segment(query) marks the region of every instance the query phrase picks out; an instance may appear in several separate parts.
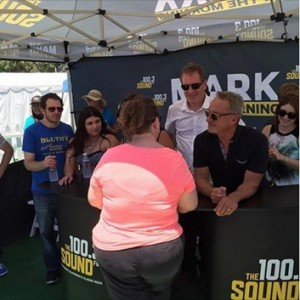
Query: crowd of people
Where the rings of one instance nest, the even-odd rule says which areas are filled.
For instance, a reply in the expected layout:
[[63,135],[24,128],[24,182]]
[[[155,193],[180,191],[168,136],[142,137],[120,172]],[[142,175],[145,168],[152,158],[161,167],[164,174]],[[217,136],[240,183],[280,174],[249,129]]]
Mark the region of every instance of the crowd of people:
[[[161,122],[159,111],[151,98],[136,93],[127,95],[120,103],[116,117],[107,106],[107,102],[99,90],[93,89],[82,97],[88,104],[80,112],[76,123],[77,127],[75,133],[70,126],[60,121],[64,103],[57,94],[51,93],[31,98],[32,116],[26,121],[22,147],[25,167],[32,172],[32,194],[40,232],[43,258],[46,269],[46,284],[53,284],[59,280],[61,272],[60,254],[56,242],[56,233],[53,226],[57,215],[57,195],[41,188],[39,184],[49,180],[49,168],[57,171],[59,185],[71,184],[75,176],[80,176],[83,157],[86,153],[91,163],[92,173],[87,197],[90,204],[102,211],[100,218],[92,233],[95,254],[104,277],[109,294],[112,299],[170,299],[171,288],[180,287],[195,280],[201,267],[201,239],[197,217],[192,211],[196,209],[198,204],[197,192],[211,199],[218,217],[230,216],[237,210],[239,202],[252,196],[267,185],[299,185],[299,86],[283,84],[278,92],[278,103],[272,124],[266,125],[262,131],[246,126],[242,119],[243,113],[243,100],[240,95],[229,91],[217,92],[214,98],[210,98],[204,69],[196,63],[190,63],[183,67],[180,78],[185,98],[169,106],[165,126]],[[0,180],[12,156],[12,147],[0,134],[0,149],[5,152],[0,165]],[[7,268],[0,261],[0,276],[7,274]],[[200,261],[196,254],[197,248],[200,253]]]

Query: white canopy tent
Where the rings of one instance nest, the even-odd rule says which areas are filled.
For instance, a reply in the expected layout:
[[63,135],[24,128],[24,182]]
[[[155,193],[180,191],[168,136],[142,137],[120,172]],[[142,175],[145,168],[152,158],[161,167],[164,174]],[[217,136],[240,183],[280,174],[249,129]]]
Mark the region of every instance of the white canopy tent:
[[[299,0],[293,0],[111,0],[2,0],[0,4],[0,59],[58,62],[73,63],[77,62],[83,58],[100,58],[111,56],[128,56],[148,54],[158,55],[183,49],[209,44],[217,44],[236,41],[263,41],[273,43],[283,43],[291,40],[298,41],[299,29]],[[5,99],[9,104],[2,104],[5,91],[0,93],[0,132],[12,134],[20,133],[25,116],[29,114],[29,101],[42,77],[40,74],[37,79],[30,80],[32,87],[24,87],[25,83],[20,81],[19,89],[31,90],[30,95],[17,97],[12,116],[7,107],[13,103],[7,94]],[[72,91],[76,99],[89,90],[99,85],[100,81],[93,74],[94,86],[88,86],[87,77],[76,82]],[[0,84],[7,83],[6,88],[13,89],[14,84],[12,80],[7,78],[5,73],[4,78],[0,78]],[[49,76],[43,88],[53,90],[53,80]],[[110,84],[104,78],[101,82],[101,90]],[[219,52],[218,59],[227,59]],[[104,77],[107,70],[101,68]],[[298,72],[298,62],[296,62],[296,72]],[[39,90],[42,95],[46,90]],[[164,93],[165,90],[157,85]],[[118,94],[115,99],[120,99]],[[67,108],[64,113],[66,117]]]
[[23,156],[21,149],[24,123],[27,117],[31,115],[31,105],[30,107],[31,98],[35,95],[42,95],[51,92],[56,93],[63,98],[64,106],[64,110],[62,116],[62,121],[72,125],[72,117],[71,113],[69,93],[66,91],[64,83],[67,82],[67,73],[0,73],[0,132],[13,146],[15,151],[14,156],[14,160],[20,160]]
[[0,2],[1,13],[0,18],[0,59],[18,59],[44,61],[69,62],[74,62],[84,57],[96,57],[153,53],[159,54],[209,43],[214,43],[251,40],[259,41],[282,42],[291,39],[298,40],[299,30],[299,0],[150,0],[144,1],[134,0],[6,0]]

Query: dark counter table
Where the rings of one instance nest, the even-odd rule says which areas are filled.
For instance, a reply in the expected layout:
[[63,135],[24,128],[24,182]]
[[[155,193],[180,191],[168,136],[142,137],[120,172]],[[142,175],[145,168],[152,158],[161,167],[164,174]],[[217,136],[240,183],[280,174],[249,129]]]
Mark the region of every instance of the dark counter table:
[[287,187],[273,187],[267,188],[251,198],[240,202],[238,210],[228,217],[218,217],[212,210],[214,206],[207,198],[200,198],[197,213],[199,215],[200,247],[205,269],[209,299],[217,300],[240,299],[266,300],[273,299],[283,299],[288,300],[299,299],[299,283],[298,279],[299,261],[299,186],[291,186]]
[[102,275],[95,259],[92,244],[92,229],[99,220],[100,210],[90,206],[87,200],[87,193],[89,185],[89,179],[80,178],[76,178],[72,184],[65,186],[59,186],[57,182],[49,182],[41,184],[42,188],[46,189],[58,194],[59,197],[58,206],[59,245],[61,253],[63,272],[63,279],[66,289],[67,299],[72,300],[93,300],[99,299],[104,300],[109,299],[104,284]]
[[25,169],[23,160],[9,164],[3,176],[0,181],[0,210],[1,214],[0,223],[0,248],[5,247],[28,236],[29,234],[34,216],[34,212],[33,207],[27,204],[28,201],[32,199],[31,186],[31,173]]
[[[205,277],[207,281],[207,289],[209,298],[214,300],[243,299],[283,299],[290,300],[299,298],[299,283],[298,279],[299,257],[299,187],[295,186],[267,188],[251,198],[241,202],[237,211],[230,216],[224,217],[217,217],[213,210],[214,206],[209,199],[199,195],[199,205],[196,211],[191,213],[199,215],[200,243],[201,254],[205,269]],[[58,220],[59,224],[60,243],[65,280],[69,299],[108,299],[101,273],[94,258],[91,239],[92,229],[98,221],[100,211],[90,206],[87,200],[87,192],[89,184],[87,179],[77,178],[73,183],[67,186],[60,186],[56,183],[45,183],[41,186],[58,194],[60,199]]]

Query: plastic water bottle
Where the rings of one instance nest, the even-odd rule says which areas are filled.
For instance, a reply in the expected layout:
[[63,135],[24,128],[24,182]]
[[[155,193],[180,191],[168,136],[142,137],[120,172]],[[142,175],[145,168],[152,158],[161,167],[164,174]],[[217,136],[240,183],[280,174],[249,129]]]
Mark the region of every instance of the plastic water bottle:
[[55,166],[53,169],[53,167],[51,168],[49,168],[49,178],[50,182],[54,182],[59,180],[58,172]]
[[82,170],[81,168],[83,178],[90,178],[91,176],[91,165],[89,157],[88,157],[87,153],[83,153],[82,166]]

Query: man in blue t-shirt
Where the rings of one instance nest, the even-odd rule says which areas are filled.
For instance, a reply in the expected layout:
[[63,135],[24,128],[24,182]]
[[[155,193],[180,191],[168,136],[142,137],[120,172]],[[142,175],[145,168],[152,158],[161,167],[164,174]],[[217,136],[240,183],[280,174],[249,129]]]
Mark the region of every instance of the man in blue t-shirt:
[[102,94],[99,90],[93,89],[92,88],[87,95],[82,96],[82,98],[86,100],[87,104],[94,107],[99,110],[103,117],[107,125],[107,128],[113,132],[114,134],[117,130],[117,123],[116,118],[112,112],[107,108],[107,103],[105,99],[103,98]]
[[32,171],[32,191],[35,211],[37,216],[42,243],[42,247],[44,262],[47,270],[46,279],[46,284],[52,284],[58,281],[61,267],[60,253],[56,241],[54,229],[54,224],[56,216],[56,207],[57,195],[48,191],[41,189],[39,185],[43,182],[49,181],[49,168],[56,168],[58,172],[59,177],[63,177],[63,170],[65,162],[65,154],[68,141],[73,134],[72,127],[60,121],[63,109],[63,101],[57,94],[49,93],[41,97],[40,107],[44,118],[39,122],[37,122],[27,128],[24,133],[22,150],[24,151],[24,164],[27,170]]

